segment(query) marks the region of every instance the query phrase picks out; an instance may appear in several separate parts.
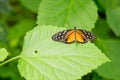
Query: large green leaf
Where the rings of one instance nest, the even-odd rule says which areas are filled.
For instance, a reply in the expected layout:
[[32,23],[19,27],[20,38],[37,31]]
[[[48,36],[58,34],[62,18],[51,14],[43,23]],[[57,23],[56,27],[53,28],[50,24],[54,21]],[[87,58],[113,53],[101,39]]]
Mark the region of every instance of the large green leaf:
[[51,36],[57,32],[66,29],[64,28],[59,28],[55,26],[38,26],[26,34],[24,44],[23,50],[21,53],[21,57],[18,64],[18,68],[20,72],[20,74],[28,80],[72,80],[79,79],[84,75],[90,72],[94,69],[95,69],[100,65],[106,62],[110,60],[93,44],[89,42],[85,44],[74,43],[72,44],[65,44],[60,42],[56,42],[51,39]]
[[98,43],[100,43],[104,53],[106,53],[106,55],[110,58],[111,62],[109,63],[105,63],[105,64],[101,66],[96,70],[100,75],[109,79],[118,80],[120,80],[120,60],[119,62],[120,56],[120,50],[119,52],[120,44],[120,40],[103,40],[105,41],[101,40],[102,41]]
[[0,61],[1,61],[5,60],[8,55],[8,53],[6,49],[5,48],[1,48],[0,51]]
[[76,26],[83,29],[91,30],[91,28],[93,28],[97,18],[97,8],[92,0],[56,0],[58,1],[54,0],[42,0],[41,4],[40,4],[38,16],[38,22],[36,22],[40,25],[53,25],[62,26],[66,26],[70,28],[71,26],[71,28],[75,26]]

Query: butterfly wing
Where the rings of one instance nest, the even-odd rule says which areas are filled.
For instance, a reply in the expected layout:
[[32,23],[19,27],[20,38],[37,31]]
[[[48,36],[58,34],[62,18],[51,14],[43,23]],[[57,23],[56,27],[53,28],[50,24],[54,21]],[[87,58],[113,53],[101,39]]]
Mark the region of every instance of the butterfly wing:
[[96,36],[92,33],[88,31],[84,30],[82,30],[82,31],[86,37],[87,40],[94,41],[96,38]]
[[70,29],[72,30],[67,30],[61,31],[52,36],[52,40],[61,42],[68,43],[74,42],[74,30]]
[[63,30],[65,31],[61,31],[57,33],[52,36],[52,40],[56,41],[60,41],[63,42],[66,34],[67,32],[67,30]]
[[[96,38],[96,36],[90,32],[85,30],[79,30],[81,29],[77,30],[76,35],[77,39],[76,40],[81,43],[85,43],[89,41],[94,41]],[[77,35],[78,35],[78,36],[77,37]]]
[[64,39],[64,43],[71,43],[75,41],[75,35],[74,30],[69,30],[66,34]]
[[80,43],[84,43],[88,42],[88,41],[85,36],[83,32],[80,30],[76,30],[76,41]]

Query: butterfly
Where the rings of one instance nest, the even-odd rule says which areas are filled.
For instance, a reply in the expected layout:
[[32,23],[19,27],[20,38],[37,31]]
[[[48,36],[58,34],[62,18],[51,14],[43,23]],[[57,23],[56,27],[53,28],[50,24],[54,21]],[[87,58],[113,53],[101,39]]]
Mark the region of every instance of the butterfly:
[[90,32],[85,30],[80,29],[76,29],[76,27],[73,28],[75,29],[65,30],[61,31],[57,33],[52,36],[52,40],[66,43],[67,44],[74,42],[85,43],[89,41],[94,41],[96,38],[96,36]]

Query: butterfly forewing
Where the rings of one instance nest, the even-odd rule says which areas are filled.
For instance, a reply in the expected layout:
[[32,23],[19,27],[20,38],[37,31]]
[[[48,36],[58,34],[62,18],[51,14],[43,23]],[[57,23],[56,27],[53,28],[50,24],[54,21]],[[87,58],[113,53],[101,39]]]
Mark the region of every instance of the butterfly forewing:
[[81,30],[77,30],[76,33],[76,41],[80,43],[85,43],[89,40],[87,40],[85,35],[84,34]]
[[70,43],[74,42],[75,38],[74,30],[71,30],[67,31],[64,41],[64,43]]
[[88,40],[92,41],[96,39],[96,36],[90,32],[85,30],[81,30],[85,36],[87,40]]
[[66,35],[69,30],[65,30],[61,31],[52,36],[52,40],[57,41],[59,41],[64,42],[65,38]]

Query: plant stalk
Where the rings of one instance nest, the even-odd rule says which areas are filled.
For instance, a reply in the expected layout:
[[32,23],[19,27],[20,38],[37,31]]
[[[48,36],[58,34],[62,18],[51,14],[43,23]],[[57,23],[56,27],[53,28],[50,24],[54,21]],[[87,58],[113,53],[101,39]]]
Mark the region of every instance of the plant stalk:
[[0,67],[16,59],[20,58],[20,56],[15,56],[17,57],[14,57],[5,61],[0,64]]

